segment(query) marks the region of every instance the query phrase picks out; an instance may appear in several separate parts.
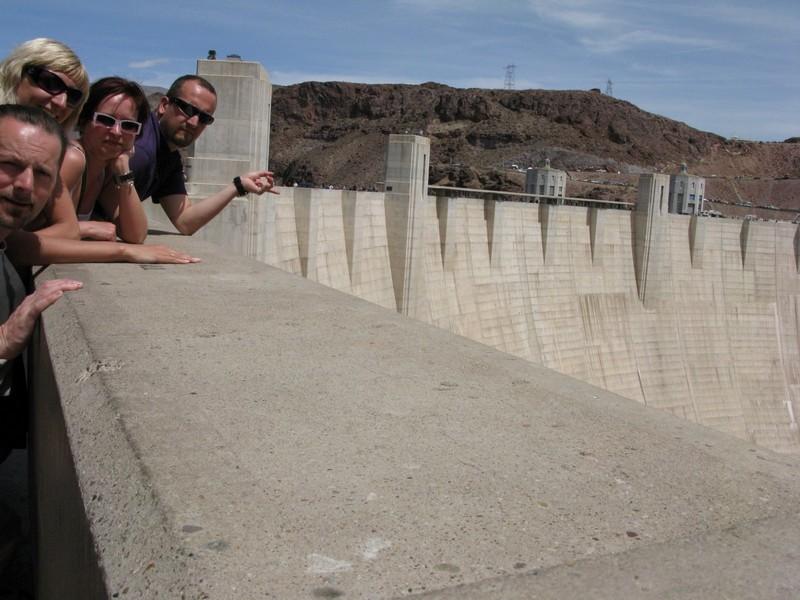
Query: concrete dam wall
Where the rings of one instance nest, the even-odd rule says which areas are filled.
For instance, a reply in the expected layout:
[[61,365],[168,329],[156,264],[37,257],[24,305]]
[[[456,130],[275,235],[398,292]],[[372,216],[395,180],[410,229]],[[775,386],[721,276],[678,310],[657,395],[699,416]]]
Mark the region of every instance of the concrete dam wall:
[[282,187],[279,196],[237,202],[201,233],[205,238],[266,263],[415,318],[663,410],[781,452],[800,452],[800,437],[795,416],[800,408],[800,356],[798,326],[797,226],[786,223],[762,223],[590,208],[458,198],[425,197],[406,221],[386,212],[403,204],[390,194]]

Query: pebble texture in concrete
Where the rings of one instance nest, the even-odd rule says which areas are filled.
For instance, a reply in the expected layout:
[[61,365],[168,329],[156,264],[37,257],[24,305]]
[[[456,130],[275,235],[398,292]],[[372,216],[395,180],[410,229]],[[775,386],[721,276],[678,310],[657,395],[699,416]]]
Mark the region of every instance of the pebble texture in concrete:
[[[137,597],[284,598],[389,598],[430,593],[444,597],[622,597],[646,590],[675,598],[706,598],[710,589],[732,597],[786,598],[800,595],[797,542],[800,463],[796,457],[776,454],[418,321],[257,262],[232,256],[196,239],[152,235],[150,241],[165,242],[204,258],[203,264],[183,266],[85,265],[51,267],[40,277],[69,276],[85,281],[85,289],[66,297],[45,313],[44,324],[80,489],[109,592]],[[731,574],[745,562],[747,583]]]

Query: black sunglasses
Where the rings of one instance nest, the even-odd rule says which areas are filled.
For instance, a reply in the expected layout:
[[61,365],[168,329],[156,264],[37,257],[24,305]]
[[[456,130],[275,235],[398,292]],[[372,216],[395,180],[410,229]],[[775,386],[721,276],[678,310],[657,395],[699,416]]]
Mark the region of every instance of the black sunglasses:
[[210,114],[201,110],[193,105],[181,99],[174,96],[167,96],[168,100],[175,105],[189,118],[196,116],[198,116],[199,123],[203,125],[211,125],[214,121],[214,117]]
[[83,96],[83,92],[79,89],[68,86],[58,75],[38,65],[26,65],[23,69],[23,75],[27,76],[36,86],[53,96],[66,93],[67,105],[72,108],[76,107],[80,102]]

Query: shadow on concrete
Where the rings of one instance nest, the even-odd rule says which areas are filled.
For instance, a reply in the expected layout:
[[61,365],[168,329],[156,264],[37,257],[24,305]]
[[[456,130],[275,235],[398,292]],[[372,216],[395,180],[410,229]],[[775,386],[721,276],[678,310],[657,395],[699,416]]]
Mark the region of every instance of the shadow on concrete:
[[28,454],[26,450],[14,450],[0,466],[0,600],[20,600],[34,598],[33,587],[33,553],[29,522],[28,468],[27,468]]

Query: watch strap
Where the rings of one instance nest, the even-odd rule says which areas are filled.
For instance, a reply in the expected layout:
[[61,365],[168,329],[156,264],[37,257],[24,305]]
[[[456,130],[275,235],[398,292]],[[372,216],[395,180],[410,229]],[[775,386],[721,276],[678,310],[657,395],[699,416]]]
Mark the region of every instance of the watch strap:
[[119,186],[125,183],[133,183],[135,176],[133,171],[128,171],[127,173],[121,174],[114,174],[113,179],[114,183]]
[[241,196],[245,196],[248,192],[244,187],[240,176],[236,176],[233,180],[233,183],[237,191],[237,195],[241,197]]

